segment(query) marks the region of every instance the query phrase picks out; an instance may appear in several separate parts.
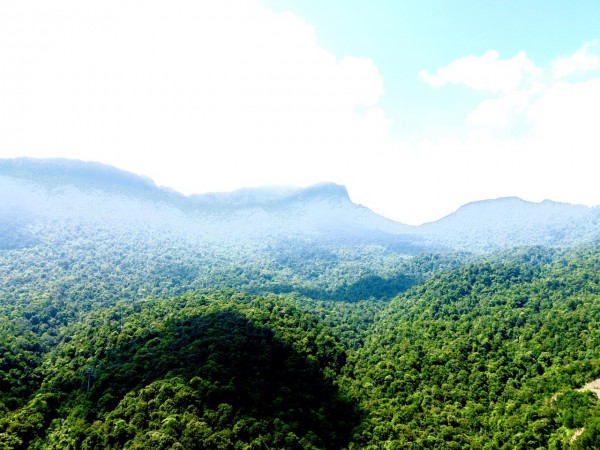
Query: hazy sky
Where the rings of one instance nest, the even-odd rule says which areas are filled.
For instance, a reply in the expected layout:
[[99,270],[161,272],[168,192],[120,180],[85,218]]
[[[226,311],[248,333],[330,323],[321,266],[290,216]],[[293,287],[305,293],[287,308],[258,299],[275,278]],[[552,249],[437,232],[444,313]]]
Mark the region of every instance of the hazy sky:
[[0,2],[0,157],[63,157],[99,161],[151,177],[156,182],[187,194],[272,184],[308,185],[328,180],[346,185],[353,200],[393,219],[412,224],[437,219],[469,201],[513,195],[537,202],[546,199],[593,205],[600,204],[600,1],[587,1],[381,1],[317,0],[287,1],[20,0]]

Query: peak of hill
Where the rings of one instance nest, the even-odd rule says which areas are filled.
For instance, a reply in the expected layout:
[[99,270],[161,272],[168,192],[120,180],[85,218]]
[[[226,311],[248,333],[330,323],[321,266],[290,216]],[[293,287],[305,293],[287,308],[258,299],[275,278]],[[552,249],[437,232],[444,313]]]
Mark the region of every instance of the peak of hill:
[[414,231],[412,227],[402,225],[379,216],[367,208],[351,203],[346,187],[332,183],[323,183],[303,188],[285,186],[246,188],[231,192],[211,193],[187,196],[157,186],[149,179],[102,164],[60,159],[40,160],[22,158],[0,161],[0,202],[12,215],[59,220],[75,223],[79,221],[112,227],[149,228],[177,235],[202,237],[209,241],[255,241],[267,239],[306,239],[323,242],[372,242],[397,244],[399,238],[405,247],[412,249],[420,238],[415,237],[408,240],[400,236]]
[[600,240],[600,207],[593,208],[550,201],[533,203],[513,196],[469,203],[442,219],[416,227],[401,224],[378,215],[367,208],[352,202],[345,187],[334,183],[323,183],[303,188],[288,186],[252,187],[229,192],[206,193],[187,197],[174,191],[156,186],[152,180],[104,164],[58,159],[43,160],[20,158],[11,160],[0,160],[0,212],[6,217],[13,216],[22,222],[23,217],[49,217],[109,223],[113,226],[152,226],[157,229],[199,234],[206,238],[255,240],[273,236],[277,239],[307,237],[317,241],[372,242],[400,248],[411,253],[422,250],[453,250],[475,252],[486,252],[526,245],[562,246]]
[[556,202],[548,200],[538,203],[531,202],[515,197],[502,197],[502,198],[478,201],[464,205],[455,212],[437,221],[420,226],[419,231],[449,244],[454,248],[465,250],[480,250],[487,251],[524,245],[570,245],[580,242],[597,240],[600,236],[600,208]]
[[263,205],[272,205],[290,203],[301,201],[327,199],[351,203],[346,187],[333,183],[321,183],[304,188],[300,188],[292,186],[269,186],[248,188],[244,188],[230,192],[215,192],[191,195],[189,198],[199,205],[224,206],[244,207],[245,208]]
[[457,222],[463,220],[469,220],[473,222],[483,223],[486,221],[497,221],[499,218],[503,223],[514,222],[521,222],[525,219],[531,219],[534,215],[539,218],[541,213],[542,217],[550,218],[566,214],[569,215],[584,215],[594,208],[566,203],[557,202],[550,200],[546,200],[537,203],[524,200],[518,197],[501,197],[496,199],[489,199],[472,202],[462,206],[455,212],[437,221],[438,223],[449,222]]
[[37,183],[55,185],[75,185],[79,187],[128,192],[150,192],[160,190],[151,179],[105,164],[58,158],[46,159],[18,158],[0,160],[0,176],[6,176],[33,181]]

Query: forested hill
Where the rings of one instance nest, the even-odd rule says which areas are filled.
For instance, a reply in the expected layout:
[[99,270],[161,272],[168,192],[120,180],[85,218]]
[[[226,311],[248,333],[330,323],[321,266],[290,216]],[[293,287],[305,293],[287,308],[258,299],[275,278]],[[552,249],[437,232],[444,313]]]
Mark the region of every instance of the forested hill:
[[[526,245],[564,246],[597,241],[600,237],[600,209],[552,202],[533,203],[514,198],[481,201],[466,205],[454,213],[435,222],[416,227],[405,225],[383,218],[363,206],[353,204],[344,186],[327,183],[303,189],[290,187],[249,188],[229,193],[213,193],[186,197],[174,191],[156,186],[151,180],[103,164],[66,160],[0,159],[0,228],[7,230],[19,228],[24,232],[44,220],[78,222],[84,226],[95,225],[121,230],[131,225],[136,229],[143,227],[189,240],[227,242],[233,239],[253,244],[258,240],[307,239],[319,243],[382,245],[404,254],[413,254],[425,251],[451,251],[486,252]],[[16,246],[5,237],[0,245]]]
[[[356,241],[393,243],[407,241],[402,236],[413,231],[410,227],[393,222],[375,214],[366,208],[352,203],[344,186],[325,183],[304,189],[292,188],[264,188],[244,189],[229,193],[215,193],[186,197],[173,191],[155,186],[150,180],[102,164],[65,160],[42,160],[19,159],[0,161],[0,197],[6,217],[11,210],[31,219],[76,220],[94,225],[122,228],[131,225],[137,228],[145,227],[164,232],[174,233],[186,238],[200,237],[204,240],[215,241],[236,239],[283,238],[316,238],[321,241]],[[407,248],[422,239],[412,236]]]
[[503,248],[527,245],[566,246],[584,242],[597,242],[600,238],[600,207],[589,207],[556,202],[546,200],[540,203],[528,202],[515,197],[492,199],[467,204],[454,213],[435,222],[425,224],[419,227],[419,232],[427,236],[435,236],[439,241],[456,250],[479,251],[489,252]]
[[11,160],[0,163],[0,295],[8,301],[20,301],[22,294],[75,301],[84,308],[112,304],[118,299],[134,299],[151,295],[161,296],[180,294],[196,289],[217,288],[237,289],[253,293],[276,293],[297,292],[314,298],[350,301],[372,298],[391,298],[440,268],[457,264],[456,255],[409,257],[430,248],[423,239],[397,232],[406,228],[351,202],[344,187],[328,184],[302,189],[250,189],[228,194],[215,194],[188,198],[158,187],[148,180],[103,165],[60,160]]
[[[367,413],[354,436],[359,448],[483,448],[487,449],[544,448],[600,448],[600,401],[593,393],[575,390],[600,377],[600,251],[597,246],[568,253],[549,263],[540,251],[506,255],[511,257],[466,266],[457,270],[437,275],[394,300],[381,313],[371,328],[365,345],[353,353],[345,375]],[[585,431],[577,440],[571,440],[576,430]]]
[[0,448],[7,449],[271,449],[332,449],[435,448],[512,449],[516,448],[593,449],[600,445],[600,401],[594,394],[577,390],[600,374],[600,248],[590,247],[558,254],[538,249],[510,254],[437,274],[390,302],[365,301],[352,303],[322,302],[294,295],[253,296],[229,291],[204,291],[171,298],[145,298],[83,311],[66,297],[62,303],[40,297],[21,302],[1,303],[0,325]]
[[476,202],[439,221],[416,228],[396,223],[352,202],[345,187],[327,183],[307,188],[271,187],[187,197],[155,185],[151,180],[104,165],[71,160],[0,160],[0,449],[322,449],[471,448],[475,449],[600,448],[600,399],[578,389],[600,377],[600,275],[599,209],[548,202],[536,204],[512,198]]

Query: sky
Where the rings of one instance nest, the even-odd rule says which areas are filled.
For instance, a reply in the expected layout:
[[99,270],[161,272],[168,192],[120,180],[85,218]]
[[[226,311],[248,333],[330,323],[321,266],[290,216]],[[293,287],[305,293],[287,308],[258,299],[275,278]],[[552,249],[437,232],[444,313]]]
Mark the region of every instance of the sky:
[[435,220],[472,201],[512,195],[536,202],[546,199],[595,206],[600,202],[600,1],[508,0],[500,2],[463,1],[250,0],[209,2],[185,0],[22,0],[0,2],[0,157],[60,157],[102,162],[152,178],[155,182],[186,194],[233,190],[243,187],[274,185],[306,186],[327,181],[346,185],[352,200],[389,218],[412,225]]

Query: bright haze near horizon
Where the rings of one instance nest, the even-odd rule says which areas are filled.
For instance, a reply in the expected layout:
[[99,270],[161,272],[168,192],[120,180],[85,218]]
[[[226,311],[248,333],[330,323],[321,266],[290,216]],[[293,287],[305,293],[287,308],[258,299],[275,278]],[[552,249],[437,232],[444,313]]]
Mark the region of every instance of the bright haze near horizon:
[[189,194],[265,185],[307,185],[329,181],[347,185],[352,200],[396,221],[413,224],[436,220],[470,201],[514,195],[533,202],[545,199],[590,205],[600,204],[600,185],[597,174],[600,161],[600,2],[525,1],[486,2],[444,1],[394,2],[322,1],[130,1],[34,1],[0,2],[0,157],[60,157],[103,162],[152,178],[156,183]]

